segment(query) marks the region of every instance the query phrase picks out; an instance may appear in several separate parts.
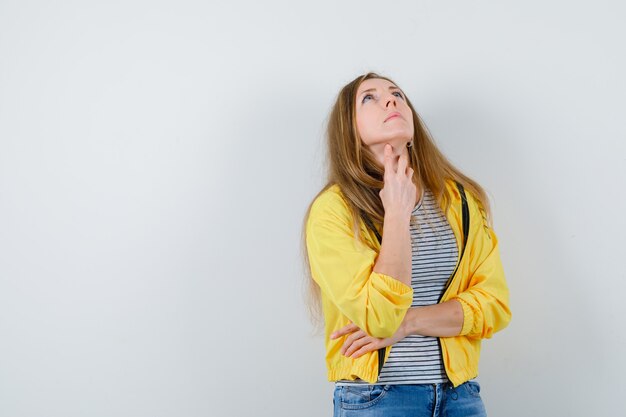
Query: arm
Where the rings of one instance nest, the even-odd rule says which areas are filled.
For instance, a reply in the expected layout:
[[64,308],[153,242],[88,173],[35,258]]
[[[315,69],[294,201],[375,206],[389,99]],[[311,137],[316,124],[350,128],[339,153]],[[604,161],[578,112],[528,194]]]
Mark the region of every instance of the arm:
[[404,220],[399,216],[390,215],[386,213],[384,221],[380,253],[374,268],[375,271],[395,278],[408,286],[411,286],[411,270],[412,266],[411,262],[412,250],[410,236],[410,230],[409,219]]
[[380,273],[393,277],[411,288],[412,262],[412,248],[410,236],[410,222],[411,214],[415,205],[416,189],[412,179],[413,169],[407,166],[408,160],[405,154],[398,158],[397,169],[393,165],[392,146],[387,143],[384,147],[384,186],[379,193],[384,209],[383,230],[380,251],[374,270]]
[[489,338],[496,332],[507,326],[511,317],[509,306],[509,295],[500,258],[497,237],[487,223],[480,207],[475,199],[468,193],[471,216],[471,229],[475,231],[468,243],[465,255],[469,257],[468,278],[463,289],[446,302],[429,306],[412,308],[408,311],[402,326],[405,335],[414,334],[442,337],[465,336],[478,339]]
[[461,303],[464,319],[460,335],[478,339],[489,338],[496,332],[506,327],[511,320],[511,312],[509,308],[509,293],[500,259],[498,243],[496,236],[491,229],[485,227],[482,233],[490,237],[482,239],[474,245],[472,255],[478,260],[471,266],[473,270],[467,289],[453,297]]
[[451,300],[444,303],[421,307],[410,308],[398,330],[392,336],[385,338],[372,337],[355,325],[351,323],[332,333],[329,338],[334,339],[348,335],[340,350],[343,355],[356,358],[368,352],[384,347],[391,346],[411,334],[415,334],[439,337],[457,336],[460,331],[463,321],[463,312],[460,302],[456,300]]
[[306,244],[312,276],[325,296],[350,320],[370,335],[378,337],[388,337],[394,334],[399,327],[412,301],[413,295],[412,287],[384,272],[392,271],[384,266],[394,265],[393,259],[384,258],[379,270],[374,269],[378,253],[363,243],[355,241],[352,230],[351,217],[345,204],[337,194],[329,193],[320,197],[311,208],[306,228]]
[[442,337],[457,336],[461,332],[464,316],[462,305],[458,300],[453,299],[443,303],[420,307],[414,307],[409,309],[402,324],[402,330],[403,337],[413,334],[428,336]]

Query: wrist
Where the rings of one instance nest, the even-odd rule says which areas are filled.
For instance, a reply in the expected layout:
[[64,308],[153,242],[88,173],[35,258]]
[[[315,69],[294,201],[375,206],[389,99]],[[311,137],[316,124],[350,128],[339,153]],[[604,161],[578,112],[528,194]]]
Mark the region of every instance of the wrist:
[[410,221],[410,213],[405,213],[401,211],[385,211],[383,221],[384,221],[383,226],[396,227],[403,231],[409,225]]
[[415,316],[417,308],[409,308],[402,323],[400,327],[401,335],[402,333],[403,338],[410,335],[415,334]]

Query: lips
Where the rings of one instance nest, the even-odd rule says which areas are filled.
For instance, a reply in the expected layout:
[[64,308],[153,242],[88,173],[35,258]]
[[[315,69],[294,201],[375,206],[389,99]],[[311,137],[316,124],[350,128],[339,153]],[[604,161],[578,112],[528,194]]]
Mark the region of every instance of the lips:
[[391,119],[395,117],[400,117],[400,113],[396,112],[392,112],[392,113],[388,115],[384,122],[386,122]]

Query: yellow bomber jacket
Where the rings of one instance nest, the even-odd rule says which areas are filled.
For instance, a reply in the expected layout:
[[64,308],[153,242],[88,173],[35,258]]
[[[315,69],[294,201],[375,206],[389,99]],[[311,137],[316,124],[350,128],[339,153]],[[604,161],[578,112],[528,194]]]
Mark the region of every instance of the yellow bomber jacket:
[[[372,231],[360,220],[361,234],[376,250],[354,239],[352,228],[352,217],[339,187],[336,183],[319,195],[313,203],[306,224],[306,244],[312,276],[321,289],[322,303],[325,325],[326,362],[329,381],[360,378],[374,384],[378,377],[378,351],[373,351],[354,359],[339,353],[346,337],[330,340],[330,334],[351,322],[371,336],[383,338],[392,336],[399,327],[412,303],[414,289],[390,276],[372,271],[381,245]],[[456,337],[439,337],[445,370],[449,379],[455,387],[477,376],[481,341],[507,326],[511,318],[509,306],[509,293],[500,259],[498,243],[495,233],[488,225],[479,202],[469,191],[465,190],[470,216],[470,226],[465,252],[442,297],[441,303],[454,298],[460,301],[464,315],[462,330]],[[454,182],[450,180],[445,183],[453,197],[446,216],[455,235],[461,255],[463,242],[462,234],[461,197]],[[387,347],[384,361],[388,358],[391,347]]]

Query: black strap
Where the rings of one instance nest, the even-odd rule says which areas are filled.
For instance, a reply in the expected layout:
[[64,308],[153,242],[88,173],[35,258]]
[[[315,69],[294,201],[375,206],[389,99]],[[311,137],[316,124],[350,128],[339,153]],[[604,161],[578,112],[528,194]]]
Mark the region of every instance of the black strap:
[[450,276],[445,286],[443,291],[440,296],[438,302],[440,302],[453,277],[455,276],[464,254],[466,246],[469,233],[469,229],[470,217],[468,205],[466,196],[463,185],[458,182],[456,182],[457,187],[459,191],[461,197],[462,209],[462,225],[463,243],[457,264],[454,271]]
[[[457,187],[461,196],[462,210],[462,218],[463,240],[462,252],[461,253],[455,270],[450,277],[450,279],[454,276],[464,254],[469,232],[470,215],[464,188],[459,182],[456,182]],[[382,237],[367,214],[363,211],[361,211],[361,216],[368,228],[370,228],[375,234],[380,244],[382,244]],[[378,350],[378,376],[381,373],[384,362],[384,357],[387,349],[384,347]],[[449,284],[450,280],[449,280],[445,287]]]
[[457,187],[460,193],[462,201],[462,216],[463,238],[463,246],[462,250],[461,259],[465,249],[469,232],[469,223],[470,217],[469,210],[467,202],[466,194],[465,193],[464,188],[461,183],[456,182]]

